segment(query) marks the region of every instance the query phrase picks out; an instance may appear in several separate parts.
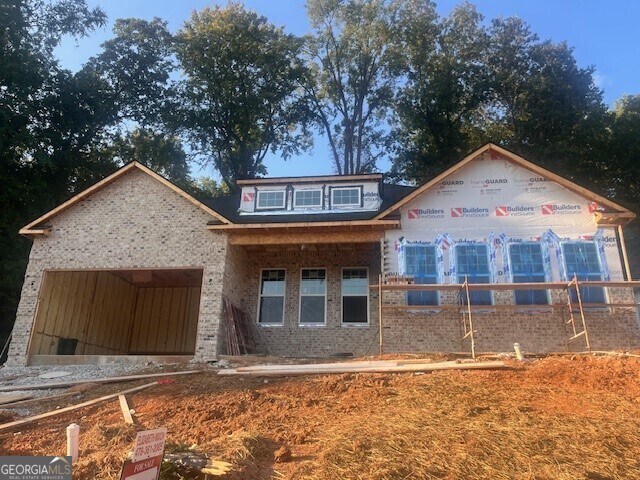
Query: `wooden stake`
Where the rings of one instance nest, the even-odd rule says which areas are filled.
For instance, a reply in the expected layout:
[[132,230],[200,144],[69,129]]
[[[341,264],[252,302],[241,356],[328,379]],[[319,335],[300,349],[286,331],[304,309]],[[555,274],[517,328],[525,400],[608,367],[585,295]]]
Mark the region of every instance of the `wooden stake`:
[[125,395],[123,394],[118,395],[118,396],[120,407],[122,411],[125,422],[125,423],[133,425],[134,423],[133,416],[132,418],[131,410],[129,406]]
[[378,294],[379,300],[378,304],[379,326],[379,355],[382,356],[383,354],[383,330],[382,307],[382,298],[383,294],[382,287],[382,274],[380,274],[378,284]]
[[476,361],[475,344],[474,331],[473,327],[472,314],[470,299],[468,278],[466,275],[464,284],[466,292],[467,304],[469,320],[469,330],[471,341],[471,347],[472,359]]
[[0,425],[0,430],[5,430],[17,426],[26,424],[63,413],[89,406],[126,394],[135,392],[157,385],[158,381],[154,382],[130,389],[101,397],[85,402],[42,414],[15,421]]
[[618,234],[620,242],[620,246],[622,251],[624,265],[625,271],[625,280],[631,280],[632,278],[631,270],[625,241],[622,226],[618,224],[617,230],[618,228]]
[[582,322],[583,330],[584,335],[587,348],[588,351],[591,352],[591,349],[586,322],[584,314],[583,304],[582,304],[580,291],[579,284],[576,273],[574,273],[574,279],[576,287],[578,304]]

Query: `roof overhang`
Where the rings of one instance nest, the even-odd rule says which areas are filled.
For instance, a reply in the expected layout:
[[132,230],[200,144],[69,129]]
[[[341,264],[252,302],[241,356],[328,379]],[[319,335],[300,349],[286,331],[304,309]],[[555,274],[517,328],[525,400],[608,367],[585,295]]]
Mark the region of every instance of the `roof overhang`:
[[225,232],[229,237],[229,243],[233,245],[277,245],[310,244],[371,243],[380,242],[386,230],[399,228],[400,220],[364,220],[362,221],[324,222],[241,224],[217,225],[209,225],[208,230]]
[[359,181],[381,181],[384,175],[380,174],[362,174],[360,175],[339,175],[319,176],[297,177],[284,177],[262,178],[239,180],[235,183],[240,186],[263,185],[310,183],[344,182]]

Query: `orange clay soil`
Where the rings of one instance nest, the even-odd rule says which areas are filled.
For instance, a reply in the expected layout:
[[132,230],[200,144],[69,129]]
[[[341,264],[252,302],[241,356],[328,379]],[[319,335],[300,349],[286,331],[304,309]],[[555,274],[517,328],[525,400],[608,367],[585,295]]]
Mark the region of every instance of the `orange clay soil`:
[[[176,383],[154,387],[132,395],[138,426],[125,426],[116,400],[0,433],[0,455],[64,454],[66,425],[74,421],[81,425],[80,461],[74,468],[74,479],[117,479],[120,467],[135,438],[136,429],[163,427],[168,428],[168,452],[190,449],[233,464],[233,471],[221,479],[471,479],[640,479],[640,358],[552,357],[521,364],[512,363],[515,369],[496,371],[444,371],[425,374],[352,374],[283,378],[219,377],[211,373],[176,378]],[[145,382],[101,386],[85,394],[85,400]],[[184,478],[166,470],[161,478]]]

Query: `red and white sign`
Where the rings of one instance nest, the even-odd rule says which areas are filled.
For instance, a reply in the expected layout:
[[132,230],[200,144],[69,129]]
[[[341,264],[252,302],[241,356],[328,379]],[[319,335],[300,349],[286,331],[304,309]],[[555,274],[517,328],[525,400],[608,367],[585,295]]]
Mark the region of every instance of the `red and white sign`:
[[420,216],[419,209],[412,209],[408,210],[408,219],[418,219]]
[[451,208],[451,217],[453,217],[458,218],[463,216],[463,212],[462,208],[458,207],[456,208]]
[[251,202],[254,200],[255,194],[256,193],[244,193],[242,199],[243,202]]
[[541,208],[541,213],[544,215],[550,215],[554,214],[554,205],[552,204],[548,204],[546,205],[542,205]]
[[603,210],[603,209],[599,204],[595,202],[591,202],[588,207],[589,214],[590,213],[594,213]]
[[495,209],[496,216],[501,217],[505,216],[509,216],[509,211],[507,206],[496,206]]
[[124,463],[121,475],[121,480],[156,480],[159,475],[163,456],[167,430],[164,428],[157,429],[138,432],[134,448],[132,459]]

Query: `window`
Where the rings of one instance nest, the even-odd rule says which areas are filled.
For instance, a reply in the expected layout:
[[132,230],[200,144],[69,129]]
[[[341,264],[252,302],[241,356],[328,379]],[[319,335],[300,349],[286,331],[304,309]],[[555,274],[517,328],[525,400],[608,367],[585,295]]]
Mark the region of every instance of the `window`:
[[[512,271],[512,279],[514,283],[523,283],[546,282],[541,243],[517,243],[508,245]],[[516,290],[515,295],[516,305],[529,305],[548,304],[548,291],[544,290]]]
[[[406,274],[413,277],[414,283],[419,284],[437,284],[436,246],[430,245],[410,245],[405,247]],[[438,305],[438,291],[409,291],[407,294],[407,305]]]
[[361,190],[358,186],[354,188],[334,188],[331,190],[332,198],[331,202],[333,206],[360,206],[361,202]]
[[300,294],[300,316],[299,320],[300,324],[325,324],[326,298],[326,269],[303,269],[301,273]]
[[294,203],[295,207],[320,207],[322,204],[322,190],[303,190],[297,191],[296,189]]
[[[579,281],[602,281],[601,269],[596,244],[592,242],[571,242],[562,244],[565,261],[566,270],[568,278],[572,279],[575,273]],[[605,303],[604,288],[600,287],[580,287],[581,299],[583,303]],[[577,297],[574,287],[571,291],[571,297],[572,301],[577,301]]]
[[285,269],[274,269],[272,270],[262,270],[261,276],[258,322],[266,325],[283,324],[284,319],[285,273]]
[[257,209],[279,209],[285,208],[285,191],[258,191],[257,196]]
[[[458,283],[464,283],[466,277],[469,283],[490,283],[490,274],[488,258],[488,245],[474,244],[469,245],[456,245],[456,249],[457,267]],[[491,292],[487,290],[483,291],[470,291],[470,303],[477,305],[492,305]]]
[[366,268],[348,268],[342,270],[342,320],[343,324],[365,324],[369,322],[368,315],[369,310],[368,305],[369,295],[368,286],[368,272]]

